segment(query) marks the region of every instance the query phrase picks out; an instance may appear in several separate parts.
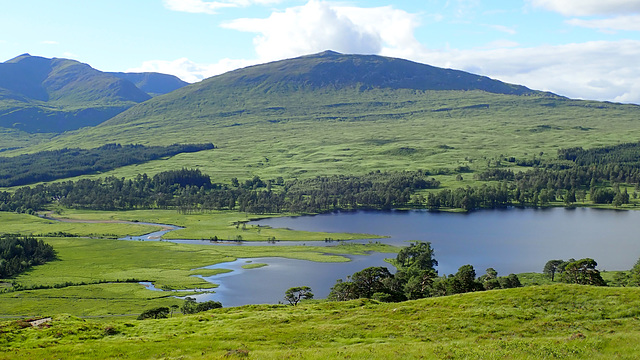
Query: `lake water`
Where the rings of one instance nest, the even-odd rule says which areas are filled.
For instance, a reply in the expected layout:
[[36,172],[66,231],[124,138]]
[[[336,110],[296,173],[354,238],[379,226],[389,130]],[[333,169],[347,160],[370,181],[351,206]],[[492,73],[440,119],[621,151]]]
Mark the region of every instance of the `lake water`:
[[[369,211],[337,212],[312,216],[274,218],[251,222],[256,224],[310,231],[371,233],[390,236],[379,241],[395,245],[407,245],[410,240],[431,241],[438,263],[438,274],[454,274],[461,265],[472,264],[478,275],[483,275],[486,268],[493,267],[502,275],[523,272],[541,272],[547,260],[591,257],[597,261],[601,270],[629,270],[640,256],[640,212],[577,208],[523,209],[513,208],[502,210],[484,210],[466,214],[422,211]],[[198,295],[198,301],[211,300],[221,301],[225,307],[254,303],[276,303],[283,300],[284,290],[294,286],[310,286],[318,298],[325,298],[337,279],[370,266],[390,266],[384,262],[384,257],[393,257],[393,254],[374,254],[369,256],[350,256],[353,262],[332,264],[278,258],[242,259],[232,263],[217,264],[213,267],[235,270],[232,272],[207,278],[211,282],[221,285],[214,294]],[[265,267],[247,270],[240,268],[248,262],[270,264]],[[176,242],[197,242],[190,239]]]

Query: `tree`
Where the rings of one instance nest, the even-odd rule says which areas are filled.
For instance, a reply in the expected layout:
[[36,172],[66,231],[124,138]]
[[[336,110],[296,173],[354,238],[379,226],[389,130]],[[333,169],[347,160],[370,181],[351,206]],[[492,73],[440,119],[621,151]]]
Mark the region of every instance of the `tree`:
[[346,301],[356,299],[358,298],[356,286],[353,282],[349,281],[343,281],[342,279],[338,279],[336,284],[332,287],[327,299],[334,301]]
[[154,308],[146,310],[138,316],[137,320],[151,319],[149,318],[156,319],[163,318],[167,318],[170,311],[168,307],[156,307],[158,308]]
[[408,299],[418,299],[431,296],[432,294],[432,288],[434,280],[437,276],[436,272],[432,270],[419,270],[410,275],[404,284],[403,289],[404,296]]
[[498,278],[501,288],[505,289],[512,288],[521,287],[522,285],[517,275],[515,274],[510,274],[506,277],[502,277]]
[[478,279],[482,284],[485,290],[487,290],[498,289],[502,287],[498,279],[498,272],[493,268],[489,268],[487,269],[486,270],[486,274],[478,278]]
[[629,282],[630,286],[640,286],[640,259],[638,259],[638,260],[634,266],[630,271],[629,278],[630,276]]
[[187,314],[192,314],[196,312],[197,305],[196,300],[195,298],[190,297],[186,297],[183,304],[181,308],[181,312],[186,315]]
[[174,304],[170,306],[170,312],[171,312],[170,316],[172,317],[172,316],[174,312],[175,311],[179,309],[179,306],[175,304]]
[[462,293],[471,292],[479,290],[483,288],[481,284],[476,281],[476,273],[472,265],[463,265],[453,277],[452,283],[451,285],[453,293]]
[[396,258],[397,264],[402,268],[406,268],[413,267],[422,270],[434,269],[438,264],[434,257],[434,253],[430,242],[425,242],[417,241],[411,243],[410,246],[401,249]]
[[290,305],[294,306],[298,304],[301,300],[312,299],[314,295],[311,288],[307,286],[302,286],[298,287],[293,287],[286,290],[285,294],[285,298],[289,303]]
[[552,281],[554,281],[556,272],[557,273],[561,273],[562,271],[563,270],[559,267],[565,262],[562,260],[549,260],[545,265],[543,269],[543,274],[544,274],[550,277]]
[[221,303],[217,301],[210,300],[208,301],[202,302],[197,304],[196,308],[196,312],[201,312],[219,308],[223,308]]
[[374,293],[381,292],[388,292],[382,280],[392,277],[393,276],[386,267],[369,267],[353,274],[351,280],[356,286],[358,298],[370,298]]
[[606,284],[602,278],[598,269],[596,269],[597,263],[596,261],[590,258],[584,258],[567,264],[564,270],[562,280],[564,282],[576,284],[587,285],[606,286]]

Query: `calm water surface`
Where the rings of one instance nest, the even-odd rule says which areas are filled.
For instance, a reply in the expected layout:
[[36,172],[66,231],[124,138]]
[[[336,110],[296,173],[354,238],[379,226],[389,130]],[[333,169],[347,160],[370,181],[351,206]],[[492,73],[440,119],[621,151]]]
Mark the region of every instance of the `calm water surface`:
[[[407,245],[410,240],[430,241],[439,264],[437,269],[440,274],[454,274],[461,265],[472,264],[480,276],[487,267],[493,267],[502,275],[523,272],[540,272],[547,260],[591,257],[597,261],[601,270],[627,270],[640,258],[640,212],[603,210],[581,208],[521,209],[514,208],[505,210],[484,210],[465,214],[418,211],[368,211],[340,212],[311,216],[275,218],[251,222],[259,225],[310,231],[370,233],[389,236],[389,238],[375,240],[395,245]],[[277,303],[283,300],[284,290],[294,286],[310,286],[318,298],[325,298],[337,279],[370,266],[390,266],[383,259],[395,256],[392,254],[373,254],[369,256],[348,256],[353,261],[346,263],[323,263],[277,258],[240,259],[232,263],[217,264],[211,267],[230,269],[234,271],[204,279],[220,285],[215,294],[198,295],[198,301],[211,300],[221,301],[225,307],[256,303]],[[240,268],[248,262],[270,264],[265,267],[247,270]],[[240,246],[279,246],[263,243],[245,243]],[[192,240],[177,240],[176,242],[204,243]],[[306,242],[310,245],[324,245],[324,242]],[[278,245],[290,245],[289,241]]]
[[340,212],[311,216],[265,219],[256,224],[312,231],[374,233],[391,237],[380,241],[395,245],[405,245],[412,240],[430,241],[434,249],[440,274],[453,273],[462,265],[471,264],[480,272],[489,267],[494,267],[500,274],[541,271],[547,260],[592,257],[599,263],[599,268],[605,270],[625,270],[631,268],[640,256],[640,212],[604,210],[582,208],[520,209],[515,208],[503,210],[484,210],[466,214],[419,211],[370,211]]

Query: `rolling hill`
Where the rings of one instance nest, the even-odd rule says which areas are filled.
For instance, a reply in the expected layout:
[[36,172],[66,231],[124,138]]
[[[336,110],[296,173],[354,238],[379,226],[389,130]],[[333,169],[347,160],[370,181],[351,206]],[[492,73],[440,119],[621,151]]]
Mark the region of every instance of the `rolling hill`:
[[134,105],[150,99],[149,91],[154,95],[172,91],[186,84],[174,76],[151,73],[130,74],[122,73],[106,73],[74,60],[55,58],[51,59],[24,54],[0,64],[0,127],[30,133],[58,133],[87,126],[94,126],[110,118]]
[[214,153],[207,151],[111,172],[116,176],[135,176],[138,172],[156,173],[168,168],[197,167],[221,180],[254,176],[294,178],[336,174],[360,174],[375,170],[397,170],[426,169],[435,174],[452,174],[459,166],[480,169],[507,156],[530,159],[534,156],[554,156],[558,148],[577,146],[592,147],[636,140],[640,135],[640,106],[576,100],[459,71],[434,67],[404,60],[377,56],[345,55],[332,52],[311,55],[249,67],[213,77],[141,103],[93,128],[86,128],[25,151],[29,152],[75,146],[90,148],[110,143],[170,144],[211,142],[220,148]]

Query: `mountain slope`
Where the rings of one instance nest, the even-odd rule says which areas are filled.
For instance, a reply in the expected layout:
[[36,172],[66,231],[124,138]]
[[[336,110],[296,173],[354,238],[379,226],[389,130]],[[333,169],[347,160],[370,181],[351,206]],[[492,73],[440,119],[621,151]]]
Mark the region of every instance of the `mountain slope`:
[[110,72],[110,74],[119,78],[127,80],[136,85],[141,90],[152,96],[166,94],[190,84],[173,75],[149,72],[141,73]]
[[404,60],[375,56],[351,55],[325,52],[318,54],[249,67],[213,77],[154,98],[133,107],[96,127],[80,130],[28,151],[80,146],[90,148],[114,142],[162,145],[211,142],[219,147],[214,154],[206,152],[114,172],[117,176],[134,176],[139,172],[155,173],[162,169],[191,166],[224,179],[257,175],[269,178],[362,173],[378,170],[404,170],[427,169],[435,173],[452,174],[459,167],[481,168],[510,156],[529,159],[535,154],[553,155],[558,148],[574,146],[592,147],[636,140],[640,135],[640,107],[591,101],[579,101],[455,70],[437,68]]
[[128,81],[92,68],[88,65],[72,60],[55,58],[51,59],[24,54],[0,64],[0,127],[12,128],[28,132],[60,132],[85,126],[94,126],[136,104],[148,100],[150,96]]

